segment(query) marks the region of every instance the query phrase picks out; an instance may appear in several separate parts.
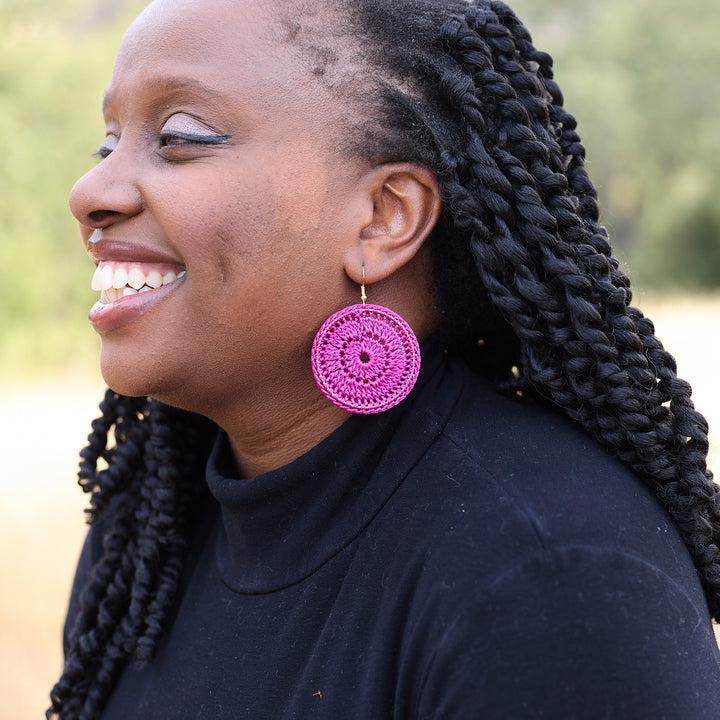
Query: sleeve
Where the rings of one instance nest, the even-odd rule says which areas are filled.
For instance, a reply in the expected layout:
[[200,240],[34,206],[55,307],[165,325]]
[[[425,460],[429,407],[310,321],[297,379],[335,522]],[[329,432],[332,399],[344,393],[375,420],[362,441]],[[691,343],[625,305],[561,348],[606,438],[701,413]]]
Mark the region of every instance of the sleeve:
[[696,588],[688,592],[663,573],[635,556],[585,547],[541,552],[499,578],[464,607],[446,629],[425,672],[417,717],[423,720],[499,719],[619,719],[709,720],[720,715],[720,668],[717,646],[706,607],[692,601]]

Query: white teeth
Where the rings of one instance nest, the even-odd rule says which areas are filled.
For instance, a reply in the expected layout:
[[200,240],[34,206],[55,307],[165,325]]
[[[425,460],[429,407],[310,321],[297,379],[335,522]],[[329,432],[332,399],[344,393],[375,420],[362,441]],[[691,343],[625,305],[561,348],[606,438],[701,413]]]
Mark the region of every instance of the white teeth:
[[128,283],[128,273],[124,268],[120,267],[115,270],[113,277],[113,287],[117,289],[124,288]]
[[113,287],[113,271],[111,267],[106,265],[102,267],[99,280],[100,286],[100,290],[107,290]]
[[129,268],[114,266],[108,263],[101,263],[96,269],[92,277],[91,286],[93,290],[101,292],[101,303],[111,303],[118,299],[141,292],[145,292],[155,289],[173,282],[187,274],[183,269],[179,274],[169,270],[164,276],[156,269],[152,269],[146,275],[140,267],[134,266]]
[[154,289],[160,287],[163,283],[163,277],[161,273],[156,270],[152,270],[147,276],[145,282],[147,285]]
[[109,288],[102,291],[101,296],[101,301],[104,303],[111,303],[123,296],[122,295],[122,291],[114,288]]
[[92,278],[91,285],[92,290],[97,291],[102,291],[101,283],[101,279],[100,281],[102,271],[99,265],[95,270]]
[[137,267],[132,267],[128,274],[128,280],[127,284],[132,288],[139,290],[145,283],[145,276],[143,272]]

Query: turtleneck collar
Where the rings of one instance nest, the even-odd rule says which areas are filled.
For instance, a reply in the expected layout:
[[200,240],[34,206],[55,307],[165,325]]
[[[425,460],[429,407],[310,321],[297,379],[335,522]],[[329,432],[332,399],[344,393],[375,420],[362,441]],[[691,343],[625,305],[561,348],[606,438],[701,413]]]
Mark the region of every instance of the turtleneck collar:
[[[221,506],[221,524],[217,544],[218,569],[224,582],[236,592],[247,593],[271,592],[296,583],[307,577],[350,543],[368,524],[397,488],[405,476],[439,434],[459,394],[462,384],[457,373],[448,373],[443,351],[431,342],[423,345],[420,377],[411,395],[396,407],[380,415],[354,415],[320,444],[288,465],[249,479],[238,479],[227,436],[221,432],[208,462],[207,480],[210,491]],[[426,403],[420,399],[433,396],[433,412],[428,412]]]

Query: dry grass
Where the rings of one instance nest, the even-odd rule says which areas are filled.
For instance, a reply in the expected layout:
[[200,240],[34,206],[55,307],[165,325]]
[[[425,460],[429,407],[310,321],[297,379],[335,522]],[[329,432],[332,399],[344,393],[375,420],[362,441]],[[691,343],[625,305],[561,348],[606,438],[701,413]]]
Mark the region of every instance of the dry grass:
[[[49,385],[0,386],[0,455],[3,459],[3,480],[0,484],[0,505],[3,509],[3,522],[0,531],[0,575],[3,579],[0,611],[0,720],[19,720],[42,717],[49,688],[56,679],[61,663],[60,633],[72,572],[85,530],[82,515],[84,498],[74,482],[77,449],[81,446],[103,389],[98,378],[92,381],[64,381]],[[657,302],[641,297],[638,301],[641,308],[655,320],[658,334],[678,360],[680,374],[693,381],[697,406],[709,417],[713,431],[711,459],[716,475],[720,475],[720,385],[715,378],[720,349],[720,297]]]

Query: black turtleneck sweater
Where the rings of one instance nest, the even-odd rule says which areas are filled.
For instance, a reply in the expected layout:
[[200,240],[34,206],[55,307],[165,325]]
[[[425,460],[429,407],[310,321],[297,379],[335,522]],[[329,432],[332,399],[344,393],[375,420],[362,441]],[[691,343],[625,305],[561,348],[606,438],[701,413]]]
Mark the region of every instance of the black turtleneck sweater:
[[[419,385],[402,405],[380,416],[354,416],[313,450],[285,467],[248,480],[237,478],[226,436],[220,435],[207,467],[207,480],[215,506],[196,537],[181,598],[155,661],[142,672],[129,667],[121,676],[103,720],[214,719],[290,720],[605,719],[701,720],[720,717],[720,663],[705,601],[689,556],[668,516],[635,476],[562,418],[527,401],[500,398],[487,383],[434,348],[425,347]],[[79,567],[77,585],[83,584],[100,542],[91,535]]]

